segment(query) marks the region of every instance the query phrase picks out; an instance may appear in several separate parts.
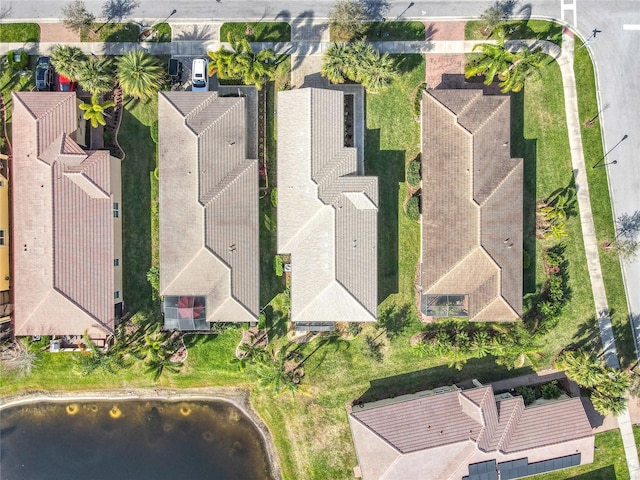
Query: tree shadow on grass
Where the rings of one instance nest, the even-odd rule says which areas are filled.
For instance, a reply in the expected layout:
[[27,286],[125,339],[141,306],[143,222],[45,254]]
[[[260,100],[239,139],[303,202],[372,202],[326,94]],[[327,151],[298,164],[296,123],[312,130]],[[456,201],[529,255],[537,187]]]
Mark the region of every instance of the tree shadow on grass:
[[530,367],[510,370],[503,366],[495,363],[494,357],[486,357],[479,359],[471,359],[459,370],[443,365],[432,368],[384,378],[371,380],[369,388],[353,402],[354,405],[423,391],[449,385],[463,383],[468,384],[472,379],[476,379],[485,384],[502,379],[534,373]]
[[535,235],[536,221],[536,199],[537,139],[524,139],[524,90],[518,93],[512,93],[510,105],[511,125],[511,157],[516,158],[524,158],[523,200],[523,211],[524,215],[523,224],[523,247],[529,257],[529,267],[523,269],[523,294],[536,292],[536,239]]
[[398,225],[398,211],[399,183],[404,181],[405,169],[404,161],[405,151],[380,151],[380,129],[365,129],[365,175],[378,176],[378,302],[381,303],[388,295],[399,292],[399,262],[398,239],[399,232]]
[[142,123],[132,115],[128,109],[124,109],[118,140],[126,154],[126,160],[122,162],[122,192],[123,270],[123,279],[124,299],[130,311],[136,311],[153,306],[152,288],[146,277],[152,263],[151,224],[151,177],[155,168],[155,146],[150,136],[150,128]]

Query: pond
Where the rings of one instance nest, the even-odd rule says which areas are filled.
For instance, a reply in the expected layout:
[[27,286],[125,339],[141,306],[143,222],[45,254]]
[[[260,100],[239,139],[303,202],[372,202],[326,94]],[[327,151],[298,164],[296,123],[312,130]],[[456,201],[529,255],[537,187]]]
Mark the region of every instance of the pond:
[[10,407],[0,411],[0,468],[3,480],[105,479],[151,479],[222,480],[271,479],[270,468],[262,436],[251,420],[240,410],[230,403],[223,401],[133,401],[120,400],[107,402],[46,402]]

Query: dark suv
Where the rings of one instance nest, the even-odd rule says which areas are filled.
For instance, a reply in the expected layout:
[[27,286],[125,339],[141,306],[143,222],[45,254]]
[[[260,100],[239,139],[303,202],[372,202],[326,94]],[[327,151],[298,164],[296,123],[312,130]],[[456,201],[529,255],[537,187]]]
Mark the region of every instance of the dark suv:
[[50,91],[53,84],[53,70],[51,66],[51,61],[49,57],[38,57],[35,73],[36,83],[36,89],[39,91]]

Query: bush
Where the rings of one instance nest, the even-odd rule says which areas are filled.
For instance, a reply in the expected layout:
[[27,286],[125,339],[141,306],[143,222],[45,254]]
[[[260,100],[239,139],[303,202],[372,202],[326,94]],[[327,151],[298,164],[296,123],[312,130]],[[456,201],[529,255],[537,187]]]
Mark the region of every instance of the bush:
[[259,319],[258,324],[257,326],[259,330],[264,330],[266,327],[266,316],[264,313],[260,313],[259,315]]
[[547,399],[555,399],[559,397],[562,393],[562,389],[558,385],[556,381],[545,384],[541,386],[541,392],[542,398]]
[[414,117],[421,117],[421,104],[423,93],[426,90],[427,86],[426,82],[422,82],[418,88],[414,100],[413,111]]
[[152,124],[150,128],[150,135],[153,141],[157,146],[158,142],[158,120],[155,120]]
[[531,261],[530,256],[527,251],[523,249],[523,269],[527,270],[530,266]]
[[378,341],[376,338],[371,335],[366,335],[365,340],[365,347],[366,345],[365,353],[376,361],[381,362],[383,361],[384,357],[382,350],[384,344],[382,341]]
[[526,386],[520,386],[515,389],[515,393],[523,398],[525,406],[532,404],[537,398],[536,392],[533,388]]
[[348,322],[347,327],[347,329],[348,333],[349,333],[355,337],[356,336],[362,331],[362,327],[361,323],[355,322]]
[[147,279],[151,285],[153,289],[156,294],[159,292],[159,269],[157,265],[154,265],[148,270],[147,275]]
[[420,185],[421,175],[421,165],[420,160],[417,159],[410,162],[407,169],[406,174],[406,178],[409,185],[414,187]]
[[6,56],[9,69],[14,70],[22,70],[28,67],[29,61],[29,56],[24,50],[20,50],[20,58],[17,62],[14,56],[16,52],[12,51],[8,52]]
[[420,214],[419,205],[419,195],[415,195],[410,198],[405,207],[405,211],[408,217],[413,221],[419,221]]
[[274,258],[274,269],[275,273],[278,277],[282,277],[284,270],[282,257],[280,255],[276,255]]
[[278,195],[277,188],[275,187],[273,188],[272,188],[270,193],[271,203],[274,209],[275,207],[276,209],[278,202]]

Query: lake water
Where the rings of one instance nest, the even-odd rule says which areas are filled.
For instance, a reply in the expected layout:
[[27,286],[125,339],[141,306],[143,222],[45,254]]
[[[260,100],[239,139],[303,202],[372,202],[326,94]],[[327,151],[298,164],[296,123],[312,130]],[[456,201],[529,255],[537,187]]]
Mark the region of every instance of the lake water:
[[124,401],[43,403],[13,407],[0,411],[0,479],[5,480],[73,480],[77,479],[140,480],[250,480],[272,479],[261,435],[254,425],[239,409],[226,402],[184,402]]

